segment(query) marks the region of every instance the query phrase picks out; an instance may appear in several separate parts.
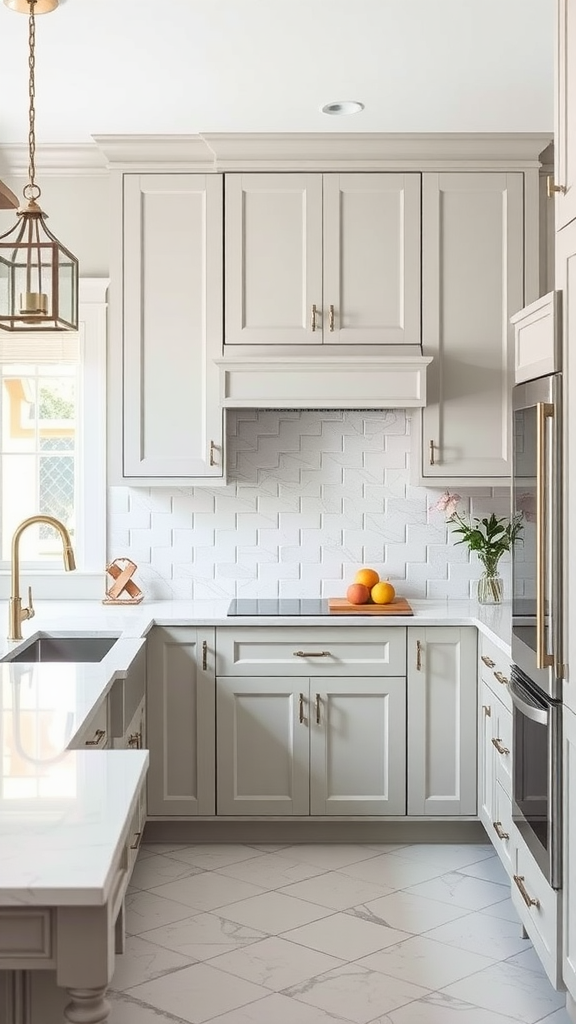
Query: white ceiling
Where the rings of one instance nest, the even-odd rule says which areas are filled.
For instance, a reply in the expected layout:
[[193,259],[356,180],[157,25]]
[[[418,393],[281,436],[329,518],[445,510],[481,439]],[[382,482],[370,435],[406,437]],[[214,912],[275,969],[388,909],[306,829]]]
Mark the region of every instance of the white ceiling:
[[[93,134],[308,131],[415,132],[552,132],[553,123],[553,32],[554,0],[61,0],[57,11],[37,18],[37,138],[40,143],[89,143]],[[0,4],[0,146],[27,141],[27,19]],[[357,98],[366,104],[363,113],[346,117],[328,117],[319,110],[328,101]]]

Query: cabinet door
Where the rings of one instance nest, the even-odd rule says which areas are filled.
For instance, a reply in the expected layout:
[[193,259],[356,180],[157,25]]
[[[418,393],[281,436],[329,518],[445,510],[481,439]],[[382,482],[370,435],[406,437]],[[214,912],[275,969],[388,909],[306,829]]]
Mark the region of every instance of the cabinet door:
[[406,809],[406,710],[404,677],[356,678],[346,679],[312,678],[310,682],[310,719],[311,741],[310,810],[313,815],[403,815]]
[[468,477],[471,483],[511,476],[511,439],[509,397],[513,379],[513,332],[508,318],[523,306],[523,177],[521,173],[480,173],[428,173],[423,175],[423,352],[434,358],[428,369],[427,387],[428,403],[422,414],[422,478],[442,484]]
[[420,344],[420,242],[421,234],[420,211],[421,174],[357,173],[353,174],[327,174],[323,175],[324,270],[323,343]]
[[408,635],[408,815],[475,815],[477,803],[476,712],[477,674],[476,628],[435,627],[420,629],[410,627]]
[[225,343],[230,344],[319,344],[322,340],[322,174],[226,174],[225,252],[226,256],[225,295]]
[[563,890],[563,917],[564,921],[563,958],[563,980],[573,999],[576,1000],[576,717],[568,708],[563,709],[563,819],[565,823],[563,858],[564,867]]
[[498,703],[491,690],[482,680],[480,686],[478,721],[478,814],[492,842],[495,817],[495,752],[492,742],[493,733],[492,720],[494,706]]
[[556,7],[555,115],[554,151],[555,159],[555,184],[562,189],[555,193],[556,217],[556,228],[557,232],[576,217],[576,11],[573,0],[557,0]]
[[123,469],[124,477],[189,478],[222,476],[222,411],[219,404],[218,368],[213,360],[222,354],[222,175],[193,174],[126,174],[124,180],[124,270]]
[[214,787],[215,753],[214,735],[215,721],[214,630],[199,630],[189,627],[155,627],[148,636],[147,691],[147,728],[150,757],[148,780],[148,810],[150,815],[170,816],[211,815],[215,810]]
[[296,680],[282,677],[258,678],[219,677],[217,683],[217,772],[218,782],[217,813],[223,815],[306,815],[309,810],[309,679]]

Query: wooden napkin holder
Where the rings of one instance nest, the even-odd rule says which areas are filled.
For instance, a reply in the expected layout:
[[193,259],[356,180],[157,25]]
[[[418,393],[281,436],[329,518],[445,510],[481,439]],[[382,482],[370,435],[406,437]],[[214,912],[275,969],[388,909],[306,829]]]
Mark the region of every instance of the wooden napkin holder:
[[138,604],[142,602],[144,596],[141,590],[131,578],[138,567],[135,563],[127,558],[116,558],[106,566],[106,573],[112,578],[112,582],[106,591],[106,596],[103,600],[102,604],[127,605]]

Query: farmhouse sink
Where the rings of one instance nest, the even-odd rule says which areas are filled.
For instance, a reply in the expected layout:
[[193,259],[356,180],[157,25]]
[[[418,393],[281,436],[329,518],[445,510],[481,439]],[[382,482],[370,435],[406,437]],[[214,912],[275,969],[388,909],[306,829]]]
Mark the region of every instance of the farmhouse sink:
[[90,635],[77,633],[64,635],[42,632],[28,642],[23,643],[0,659],[1,662],[23,662],[30,663],[45,662],[94,663],[102,661],[118,640],[120,634]]

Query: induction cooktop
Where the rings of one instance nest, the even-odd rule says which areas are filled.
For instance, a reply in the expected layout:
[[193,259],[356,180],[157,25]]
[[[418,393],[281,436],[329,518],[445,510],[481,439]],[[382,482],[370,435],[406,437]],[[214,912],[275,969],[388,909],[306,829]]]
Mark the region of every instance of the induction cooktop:
[[228,616],[326,616],[330,615],[327,599],[294,599],[290,598],[270,599],[258,599],[240,598],[232,600],[227,612]]

